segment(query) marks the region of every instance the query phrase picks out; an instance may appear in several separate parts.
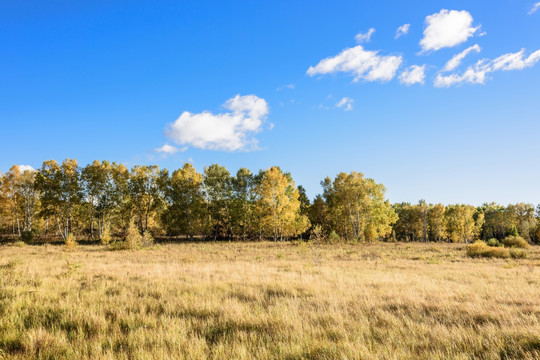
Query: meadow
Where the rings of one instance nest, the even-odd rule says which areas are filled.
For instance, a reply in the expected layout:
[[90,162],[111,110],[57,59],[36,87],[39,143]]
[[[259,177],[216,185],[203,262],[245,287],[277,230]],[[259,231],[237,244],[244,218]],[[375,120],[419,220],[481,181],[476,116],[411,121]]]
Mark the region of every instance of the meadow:
[[0,358],[11,359],[474,359],[540,359],[540,247],[532,246],[526,259],[480,259],[467,257],[465,244],[408,243],[338,244],[317,246],[293,242],[201,242],[197,243],[162,244],[138,251],[109,251],[98,245],[80,245],[72,252],[59,245],[0,245]]

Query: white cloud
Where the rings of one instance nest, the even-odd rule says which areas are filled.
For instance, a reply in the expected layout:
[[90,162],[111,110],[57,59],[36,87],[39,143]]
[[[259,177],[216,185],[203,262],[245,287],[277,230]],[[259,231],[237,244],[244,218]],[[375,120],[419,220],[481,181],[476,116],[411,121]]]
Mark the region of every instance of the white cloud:
[[466,49],[453,57],[447,62],[442,71],[451,71],[458,67],[461,63],[462,60],[470,53],[474,51],[478,53],[481,51],[480,45],[476,44]]
[[540,49],[534,52],[526,58],[524,58],[525,53],[525,49],[521,49],[519,52],[506,54],[500,56],[493,61],[493,71],[501,70],[505,71],[512,70],[521,70],[527,67],[530,67],[540,60]]
[[314,67],[312,66],[307,70],[307,74],[311,76],[318,74],[327,74],[340,72],[353,73],[355,82],[361,79],[368,81],[388,81],[394,78],[397,70],[402,62],[402,56],[384,56],[378,55],[378,51],[372,51],[364,50],[361,44],[344,50],[335,57],[329,57],[322,60]]
[[532,67],[536,62],[540,61],[540,50],[537,50],[527,57],[525,57],[525,49],[523,49],[518,52],[505,54],[500,56],[493,60],[483,59],[477,62],[474,66],[470,66],[464,73],[460,75],[455,73],[447,76],[445,76],[438,74],[434,82],[434,86],[439,87],[448,87],[465,83],[476,84],[484,84],[487,79],[487,75],[492,72],[501,71],[521,70],[528,67]]
[[292,83],[282,86],[279,87],[275,90],[280,91],[285,89],[289,89],[291,90],[295,89],[295,84]]
[[402,84],[409,86],[418,83],[423,85],[425,78],[425,65],[420,66],[416,65],[412,65],[406,69],[400,74],[399,79]]
[[172,146],[168,144],[164,144],[163,146],[154,150],[155,152],[160,153],[167,155],[170,155],[178,152],[187,150],[187,148],[184,148],[180,149],[176,147]]
[[464,42],[476,32],[481,27],[472,27],[473,19],[470,13],[464,10],[462,11],[442,9],[440,12],[427,16],[425,20],[426,26],[423,37],[420,42],[423,52],[431,50],[435,51],[447,47],[452,47]]
[[407,34],[410,28],[410,24],[405,24],[397,28],[395,36],[395,39],[397,39],[402,36]]
[[24,171],[33,171],[35,170],[32,166],[28,165],[17,165],[19,169],[19,170],[22,174]]
[[538,3],[535,3],[531,9],[529,10],[528,14],[531,15],[537,11],[540,7],[540,2],[536,2]]
[[345,111],[350,111],[353,109],[353,105],[354,100],[348,97],[343,97],[337,104],[336,102],[336,107],[340,108],[344,108]]
[[478,84],[485,84],[487,74],[490,72],[489,65],[487,65],[480,60],[474,67],[469,67],[462,75],[454,74],[444,76],[439,73],[435,79],[434,84],[435,87],[449,87],[454,85],[458,85],[463,83]]
[[206,111],[199,113],[192,113],[185,111],[174,123],[169,124],[165,132],[166,136],[178,144],[187,145],[202,149],[223,150],[230,151],[249,150],[255,147],[258,141],[252,136],[261,131],[263,123],[269,111],[268,106],[265,100],[254,95],[243,96],[237,95],[223,105],[228,112],[217,114]]
[[367,33],[364,34],[360,33],[355,36],[356,41],[359,43],[368,42],[370,41],[371,37],[375,31],[375,29],[374,28],[370,28]]

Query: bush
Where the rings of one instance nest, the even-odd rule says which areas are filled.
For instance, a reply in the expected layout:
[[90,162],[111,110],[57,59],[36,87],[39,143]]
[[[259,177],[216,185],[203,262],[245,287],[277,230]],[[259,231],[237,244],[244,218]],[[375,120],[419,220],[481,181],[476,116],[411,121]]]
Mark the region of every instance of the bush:
[[103,230],[102,234],[101,235],[100,243],[103,245],[107,245],[111,243],[112,237],[108,226],[106,226]]
[[507,258],[511,256],[509,250],[501,247],[492,247],[488,246],[484,241],[478,241],[468,246],[467,251],[467,255],[470,257],[474,257],[497,258]]
[[527,241],[523,238],[519,236],[515,236],[511,235],[513,236],[508,236],[502,241],[505,247],[510,247],[521,248],[525,249],[530,247],[530,246]]
[[76,240],[74,235],[71,233],[69,233],[66,238],[65,241],[65,243],[66,249],[71,250],[73,250],[77,248],[78,244]]
[[154,243],[154,239],[151,234],[147,229],[143,234],[141,239],[142,241],[142,246],[147,247],[152,246]]
[[333,231],[328,235],[327,240],[327,242],[332,243],[336,243],[340,241],[341,239],[339,235],[334,231]]
[[135,250],[141,248],[142,244],[142,237],[139,232],[133,221],[131,221],[129,226],[127,230],[127,233],[125,243],[127,249]]
[[520,259],[528,257],[526,256],[528,255],[526,250],[517,248],[511,248],[510,250],[509,248],[510,256],[515,259]]
[[492,238],[488,240],[487,245],[491,247],[497,247],[501,246],[501,244],[497,239],[493,238]]
[[107,246],[107,249],[113,251],[125,250],[129,250],[130,249],[126,241],[114,241]]

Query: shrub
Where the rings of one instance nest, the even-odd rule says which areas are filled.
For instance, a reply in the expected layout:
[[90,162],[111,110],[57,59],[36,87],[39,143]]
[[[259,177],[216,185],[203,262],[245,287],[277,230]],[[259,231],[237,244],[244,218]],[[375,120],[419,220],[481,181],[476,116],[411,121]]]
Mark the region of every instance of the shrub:
[[498,258],[507,258],[511,256],[509,250],[501,247],[492,247],[488,246],[484,241],[478,241],[468,246],[467,251],[467,255],[470,257],[475,257]]
[[103,230],[100,241],[102,245],[107,245],[111,243],[112,237],[108,226],[106,226]]
[[497,239],[493,238],[492,238],[488,240],[487,245],[491,247],[497,247],[501,246],[501,244]]
[[327,242],[332,243],[336,243],[340,241],[341,239],[339,235],[334,231],[333,231],[328,235],[327,240]]
[[125,242],[126,248],[133,250],[138,249],[142,246],[142,237],[139,232],[133,221],[131,221],[129,226],[127,230],[126,238]]
[[65,245],[66,249],[71,250],[73,250],[77,248],[78,244],[76,240],[74,235],[71,233],[69,233],[66,238],[65,241]]
[[126,241],[114,241],[107,246],[107,249],[113,251],[126,250],[130,249]]
[[142,237],[142,246],[147,247],[152,246],[154,243],[154,239],[151,234],[147,229],[143,234]]
[[504,245],[504,246],[508,247],[525,248],[525,249],[530,247],[530,246],[527,241],[523,238],[519,236],[508,236],[502,241]]
[[511,248],[510,250],[509,248],[510,256],[515,259],[520,259],[528,257],[526,256],[528,255],[526,250],[517,248]]

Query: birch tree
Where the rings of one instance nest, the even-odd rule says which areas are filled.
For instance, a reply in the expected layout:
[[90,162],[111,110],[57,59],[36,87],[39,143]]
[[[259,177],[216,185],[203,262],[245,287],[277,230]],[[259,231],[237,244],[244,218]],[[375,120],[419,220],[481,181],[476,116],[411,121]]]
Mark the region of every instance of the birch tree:
[[36,188],[40,193],[40,198],[42,210],[42,214],[46,217],[51,216],[55,222],[59,233],[65,241],[69,233],[72,233],[74,228],[74,215],[81,202],[82,196],[82,190],[80,184],[80,171],[76,159],[66,159],[60,165],[54,160],[45,161],[40,169],[37,173],[35,182]]

